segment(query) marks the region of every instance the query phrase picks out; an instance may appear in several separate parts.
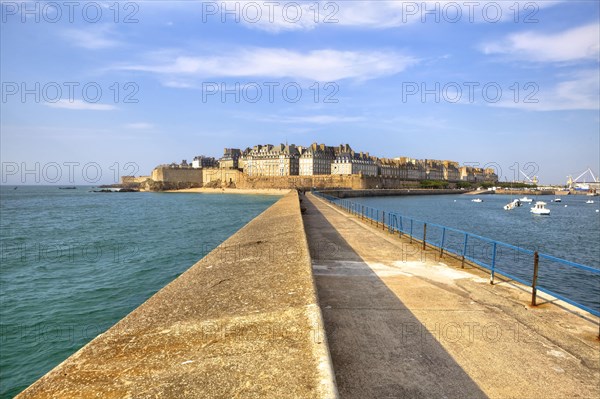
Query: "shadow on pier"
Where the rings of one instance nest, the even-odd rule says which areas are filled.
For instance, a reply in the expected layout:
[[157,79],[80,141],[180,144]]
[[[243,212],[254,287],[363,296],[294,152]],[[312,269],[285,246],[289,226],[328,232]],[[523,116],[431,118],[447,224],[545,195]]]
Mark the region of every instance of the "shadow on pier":
[[487,398],[485,394],[445,349],[440,344],[433,335],[373,271],[323,215],[308,197],[304,197],[303,204],[307,209],[303,217],[313,264],[313,268],[340,397],[351,398]]

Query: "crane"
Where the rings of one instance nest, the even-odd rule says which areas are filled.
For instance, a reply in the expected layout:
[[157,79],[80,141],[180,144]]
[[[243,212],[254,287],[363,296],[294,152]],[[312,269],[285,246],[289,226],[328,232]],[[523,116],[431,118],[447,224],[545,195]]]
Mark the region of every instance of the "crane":
[[524,172],[521,170],[519,170],[522,175],[533,184],[537,185],[538,184],[538,180],[537,176],[533,176],[535,177],[532,179]]
[[[580,179],[584,176],[589,173],[590,174],[592,178],[594,183],[599,183],[600,181],[594,174],[591,168],[587,168],[584,172],[580,174],[577,178],[573,179],[572,176],[568,176],[567,186],[568,185],[570,189],[576,182],[577,184],[579,179]],[[585,183],[585,180],[582,182]]]

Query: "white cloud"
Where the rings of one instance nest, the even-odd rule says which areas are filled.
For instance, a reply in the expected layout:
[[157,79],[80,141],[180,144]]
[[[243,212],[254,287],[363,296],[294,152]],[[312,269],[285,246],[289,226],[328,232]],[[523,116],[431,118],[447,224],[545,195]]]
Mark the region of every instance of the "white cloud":
[[70,43],[76,46],[88,49],[98,49],[111,48],[119,45],[121,43],[115,39],[112,28],[106,25],[99,25],[90,24],[84,29],[69,29],[62,31],[61,35]]
[[482,51],[486,54],[503,54],[521,60],[539,62],[567,62],[587,60],[598,60],[600,48],[600,25],[595,23],[552,34],[544,34],[531,31],[513,34],[499,42],[483,44]]
[[142,122],[138,122],[134,123],[130,123],[123,126],[126,128],[133,129],[138,129],[143,130],[147,129],[151,129],[155,126],[153,124]]
[[43,103],[46,105],[53,108],[57,108],[75,110],[84,110],[105,111],[117,109],[112,105],[108,104],[90,103],[80,100],[74,100],[72,101],[64,99],[65,100],[60,100],[54,103]]
[[[345,79],[367,80],[396,74],[419,61],[415,58],[394,52],[318,50],[303,53],[279,48],[255,48],[244,49],[232,54],[207,56],[185,56],[167,57],[167,61],[159,61],[149,64],[127,65],[116,68],[123,70],[150,72],[170,76],[179,76],[208,78],[213,77],[231,77],[291,78],[314,81],[333,81]],[[172,87],[174,82],[181,82],[180,79],[171,78],[167,80]]]
[[539,90],[536,94],[531,91],[527,94],[532,94],[530,99],[538,102],[525,102],[523,95],[519,100],[515,102],[514,98],[508,99],[503,99],[497,103],[489,105],[500,107],[513,108],[535,111],[589,110],[600,111],[600,78],[597,70],[589,70],[581,72],[574,73],[565,80],[547,89],[543,86],[539,86]]

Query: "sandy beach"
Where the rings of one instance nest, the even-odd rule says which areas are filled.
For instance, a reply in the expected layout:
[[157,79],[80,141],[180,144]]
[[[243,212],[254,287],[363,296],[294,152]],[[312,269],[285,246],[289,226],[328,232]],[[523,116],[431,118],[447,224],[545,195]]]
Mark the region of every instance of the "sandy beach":
[[169,190],[164,192],[177,193],[191,193],[214,194],[236,194],[259,195],[279,195],[281,196],[286,194],[291,190],[287,189],[247,189],[225,188],[189,188],[191,189]]

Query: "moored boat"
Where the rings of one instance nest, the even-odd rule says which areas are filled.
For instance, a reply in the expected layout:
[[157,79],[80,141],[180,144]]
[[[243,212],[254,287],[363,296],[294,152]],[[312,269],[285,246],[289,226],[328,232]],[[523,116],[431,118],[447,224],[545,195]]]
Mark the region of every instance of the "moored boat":
[[504,207],[505,210],[512,210],[516,208],[521,206],[521,204],[520,200],[516,199],[506,205]]
[[531,213],[539,215],[548,215],[550,214],[550,210],[546,208],[545,207],[546,203],[541,201],[539,201],[535,203],[535,204],[530,210]]

